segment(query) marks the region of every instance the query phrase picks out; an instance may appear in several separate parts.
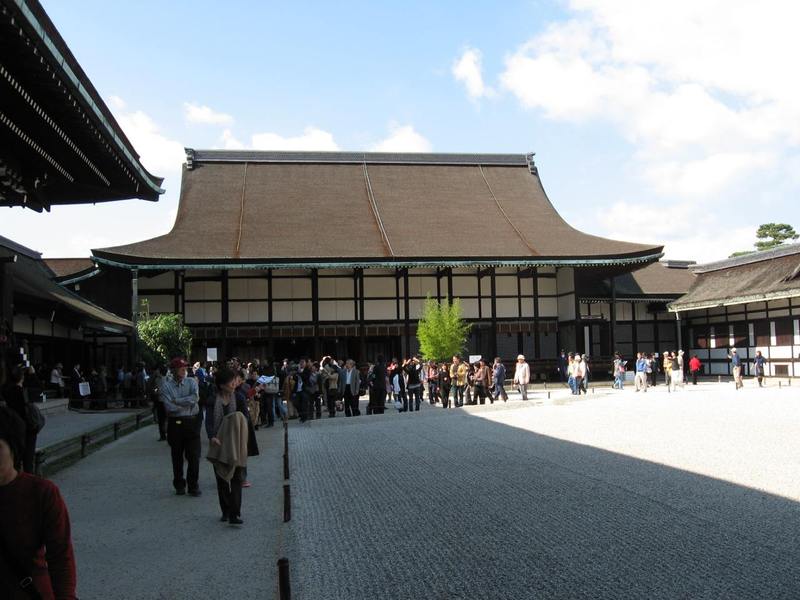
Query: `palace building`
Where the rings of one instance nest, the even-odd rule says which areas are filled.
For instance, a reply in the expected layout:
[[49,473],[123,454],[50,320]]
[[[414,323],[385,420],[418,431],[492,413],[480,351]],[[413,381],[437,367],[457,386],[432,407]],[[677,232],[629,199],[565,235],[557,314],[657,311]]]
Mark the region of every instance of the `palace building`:
[[224,356],[271,357],[332,354],[370,361],[378,354],[405,355],[416,351],[415,325],[426,298],[459,298],[466,318],[472,323],[469,353],[510,358],[521,352],[535,361],[555,359],[560,348],[586,350],[595,355],[609,355],[618,342],[655,341],[661,321],[673,332],[662,337],[675,341],[675,320],[663,307],[689,287],[663,275],[674,270],[658,262],[663,247],[616,241],[582,233],[566,223],[549,202],[531,155],[332,153],[187,150],[176,222],[169,234],[129,245],[94,250],[92,259],[101,272],[81,282],[82,294],[112,310],[135,319],[139,313],[179,312],[193,331],[198,359],[206,357],[209,348]]
[[686,294],[668,306],[681,319],[686,337],[686,346],[708,365],[706,373],[726,375],[730,373],[729,351],[734,346],[746,364],[746,374],[750,371],[757,350],[768,360],[766,374],[774,376],[800,376],[800,244],[791,244],[764,251],[693,267],[696,279]]

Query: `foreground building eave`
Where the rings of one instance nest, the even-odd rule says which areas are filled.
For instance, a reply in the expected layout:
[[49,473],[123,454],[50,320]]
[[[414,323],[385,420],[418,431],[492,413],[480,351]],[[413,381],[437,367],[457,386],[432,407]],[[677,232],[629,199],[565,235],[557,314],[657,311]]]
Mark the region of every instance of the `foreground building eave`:
[[0,139],[0,164],[7,172],[3,190],[0,186],[0,206],[23,206],[37,211],[48,210],[54,205],[95,203],[135,198],[156,202],[163,192],[162,179],[149,173],[139,160],[138,154],[39,2],[35,0],[0,0]]
[[93,253],[96,262],[108,266],[129,269],[154,270],[172,270],[195,269],[201,270],[230,269],[242,270],[253,269],[341,269],[364,268],[437,268],[506,267],[587,267],[629,265],[648,263],[659,259],[663,254],[648,254],[632,257],[609,257],[605,258],[589,257],[549,258],[543,257],[494,260],[479,258],[456,260],[431,258],[427,259],[364,260],[318,261],[260,261],[234,262],[224,259],[217,261],[200,260],[194,261],[172,262],[168,260],[148,259],[136,260],[136,257],[116,256],[96,249]]

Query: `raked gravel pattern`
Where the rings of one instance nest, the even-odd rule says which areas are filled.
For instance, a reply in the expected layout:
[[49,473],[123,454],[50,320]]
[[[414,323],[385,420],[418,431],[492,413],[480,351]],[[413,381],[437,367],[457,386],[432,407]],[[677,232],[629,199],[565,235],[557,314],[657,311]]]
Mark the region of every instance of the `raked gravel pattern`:
[[281,550],[290,559],[293,599],[353,599],[698,598],[800,598],[800,451],[800,398],[793,390],[749,390],[736,394],[729,385],[707,385],[668,395],[663,386],[643,395],[630,390],[561,403],[476,407],[450,412],[429,408],[419,413],[318,421],[289,428],[293,516]]

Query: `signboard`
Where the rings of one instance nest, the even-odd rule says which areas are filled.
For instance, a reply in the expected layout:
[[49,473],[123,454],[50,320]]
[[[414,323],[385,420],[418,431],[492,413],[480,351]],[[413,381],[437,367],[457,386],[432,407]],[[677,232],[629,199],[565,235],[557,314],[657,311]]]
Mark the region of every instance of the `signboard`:
[[482,356],[483,355],[469,355],[469,363],[472,364],[476,363],[481,360]]
[[208,349],[207,347],[207,361],[210,362],[214,362],[218,360],[217,348],[213,348],[209,347]]

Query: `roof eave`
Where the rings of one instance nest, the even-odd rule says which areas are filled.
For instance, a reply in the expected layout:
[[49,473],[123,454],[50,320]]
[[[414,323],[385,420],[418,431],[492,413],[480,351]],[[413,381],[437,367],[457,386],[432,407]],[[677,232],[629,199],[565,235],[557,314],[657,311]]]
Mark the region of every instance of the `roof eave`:
[[296,260],[274,260],[270,261],[257,259],[245,261],[229,259],[209,260],[182,260],[136,257],[120,255],[100,250],[92,250],[93,257],[98,263],[120,268],[150,270],[163,269],[246,269],[341,268],[460,267],[487,266],[515,266],[542,267],[546,266],[569,267],[588,267],[635,264],[655,261],[663,255],[660,251],[656,253],[619,257],[540,257],[498,258],[477,257],[461,259],[424,258],[366,259],[337,260],[321,259],[313,262],[306,259]]
[[[77,97],[83,102],[119,153],[128,164],[148,192],[142,192],[139,197],[147,200],[156,199],[166,191],[161,186],[163,179],[152,175],[142,165],[131,144],[107,107],[100,98],[94,87],[85,75],[64,41],[40,4],[34,0],[12,0],[23,19],[37,36],[46,52],[50,55],[51,62],[60,72],[61,79],[72,89]],[[48,31],[54,32],[53,38]],[[58,46],[65,48],[64,53]]]

